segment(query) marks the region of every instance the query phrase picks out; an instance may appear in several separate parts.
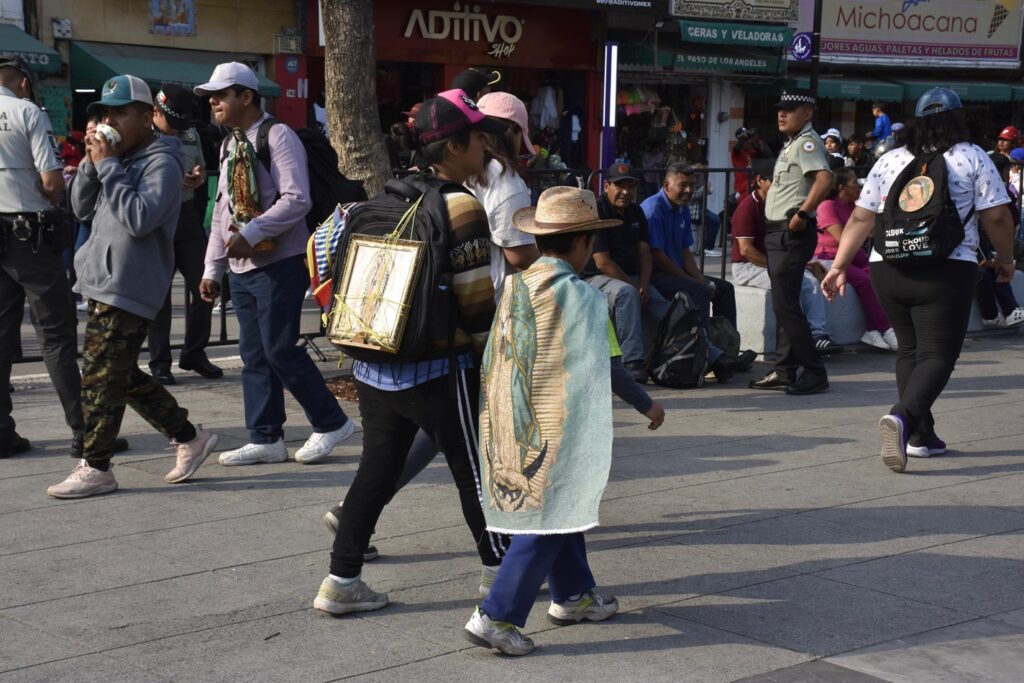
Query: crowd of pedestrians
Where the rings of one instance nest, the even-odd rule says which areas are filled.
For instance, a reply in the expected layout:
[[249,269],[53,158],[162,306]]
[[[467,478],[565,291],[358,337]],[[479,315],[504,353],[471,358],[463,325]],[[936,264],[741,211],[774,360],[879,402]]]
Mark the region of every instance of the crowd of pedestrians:
[[[695,186],[710,192],[698,167],[670,164],[652,195],[638,202],[642,178],[623,162],[604,170],[600,192],[565,186],[548,187],[534,202],[520,160],[532,151],[526,106],[509,92],[488,92],[495,79],[471,69],[456,86],[420,103],[396,129],[396,146],[412,154],[411,175],[345,213],[346,245],[367,234],[392,247],[404,235],[430,246],[412,277],[432,277],[419,300],[431,313],[410,321],[394,354],[352,349],[363,441],[359,467],[344,499],[324,516],[335,542],[313,607],[334,616],[384,608],[389,598],[363,581],[363,564],[377,556],[370,540],[384,507],[440,452],[448,464],[481,566],[480,601],[464,628],[470,642],[511,655],[527,655],[535,646],[520,630],[545,580],[552,599],[546,616],[558,626],[609,619],[620,607],[590,573],[584,533],[595,526],[612,459],[612,395],[631,405],[657,430],[666,420],[664,408],[647,393],[653,347],[667,339],[673,309],[685,306],[708,355],[697,371],[723,383],[752,366],[757,354],[740,346],[735,285],[768,289],[780,329],[775,365],[748,387],[794,395],[816,394],[830,389],[823,356],[843,351],[828,335],[824,304],[854,287],[868,323],[864,343],[896,352],[896,403],[880,420],[882,462],[895,473],[906,470],[908,456],[927,457],[946,451],[931,409],[955,367],[975,297],[988,327],[1021,324],[1024,316],[1009,287],[1020,204],[1013,187],[1015,141],[988,154],[968,142],[961,100],[950,90],[936,87],[918,100],[913,125],[897,127],[878,104],[874,131],[864,139],[844,141],[838,131],[814,132],[815,96],[808,91],[786,90],[775,105],[784,145],[775,159],[758,133],[741,128],[731,157],[739,172],[732,190],[731,234],[732,281],[705,276],[693,255]],[[211,310],[227,281],[238,324],[247,444],[218,455],[223,466],[322,461],[356,430],[304,349],[298,346],[300,315],[310,281],[306,265],[311,189],[306,151],[298,134],[263,111],[256,74],[241,63],[222,64],[192,92],[168,83],[154,96],[144,81],[128,74],[113,77],[89,107],[91,127],[59,156],[45,115],[31,100],[31,76],[20,57],[0,54],[0,111],[12,127],[0,137],[0,384],[9,381],[26,300],[72,436],[73,472],[46,492],[56,498],[82,498],[116,491],[112,456],[128,445],[117,435],[128,406],[175,445],[176,463],[163,479],[171,485],[191,479],[219,443],[170,393],[169,290],[176,269],[193,297],[179,367],[214,380],[224,374],[206,357]],[[218,148],[218,178],[210,235],[206,236],[195,199],[211,160],[190,120],[195,96],[208,100],[214,120],[228,132]],[[302,408],[313,431],[291,457],[284,442],[285,388]],[[1,392],[0,458],[26,452],[31,445],[15,431],[10,395]],[[88,311],[81,372],[76,362],[76,310],[62,255],[76,242],[73,285]],[[883,152],[865,174],[860,167],[868,148]],[[404,217],[382,227],[380,217],[398,204]],[[707,239],[714,215],[700,215],[697,230]],[[148,337],[151,374],[137,365]],[[58,209],[67,193],[72,222]]]

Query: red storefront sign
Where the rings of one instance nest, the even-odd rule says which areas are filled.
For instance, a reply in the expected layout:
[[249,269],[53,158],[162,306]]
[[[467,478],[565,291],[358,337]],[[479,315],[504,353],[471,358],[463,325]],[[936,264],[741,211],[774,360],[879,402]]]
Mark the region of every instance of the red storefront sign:
[[[440,64],[469,64],[483,66],[575,70],[597,69],[599,52],[595,39],[595,16],[592,12],[563,8],[495,3],[484,1],[467,3],[450,0],[415,0],[408,2],[377,0],[374,5],[375,49],[378,61],[414,62]],[[309,34],[310,54],[323,54],[318,47],[319,15],[313,1]]]

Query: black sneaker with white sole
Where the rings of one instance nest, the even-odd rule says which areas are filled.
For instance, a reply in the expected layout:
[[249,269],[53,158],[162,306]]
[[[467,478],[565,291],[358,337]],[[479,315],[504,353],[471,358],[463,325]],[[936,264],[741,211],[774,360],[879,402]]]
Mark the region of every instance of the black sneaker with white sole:
[[[337,534],[341,509],[341,505],[336,505],[329,510],[322,518],[323,523],[333,537]],[[368,563],[379,558],[379,550],[374,545],[369,545],[364,552],[363,561]]]

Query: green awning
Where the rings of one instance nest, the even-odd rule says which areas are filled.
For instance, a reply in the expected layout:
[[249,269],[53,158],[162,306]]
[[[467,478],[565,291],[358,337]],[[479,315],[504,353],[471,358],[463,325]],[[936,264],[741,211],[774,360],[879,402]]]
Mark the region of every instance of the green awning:
[[[188,87],[192,87],[208,82],[214,68],[219,63],[234,60],[229,54],[223,53],[75,41],[71,45],[70,55],[72,86],[77,89],[91,89],[100,90],[103,83],[112,76],[120,74],[131,74],[143,79],[154,89],[159,88],[162,83],[175,83]],[[261,94],[265,96],[280,96],[280,86],[257,72]]]
[[14,24],[0,23],[0,50],[7,52],[15,52],[25,59],[32,71],[41,74],[52,75],[59,74],[61,69],[61,58],[58,52],[31,36]]
[[1003,84],[988,82],[954,82],[944,81],[940,82],[923,80],[901,79],[897,83],[904,87],[904,98],[909,101],[915,101],[926,91],[935,87],[946,87],[951,89],[959,95],[962,100],[969,101],[1010,102],[1012,97],[1012,86],[1008,84]]
[[748,24],[740,23],[678,20],[682,42],[722,45],[736,45],[752,47],[782,47],[791,44],[793,30],[787,26],[768,24]]
[[1024,85],[1013,85],[1011,88],[1012,92],[1011,94],[1013,102],[1019,102],[1024,101]]
[[[821,77],[818,84],[818,96],[823,99],[883,101],[902,101],[904,88],[899,84],[862,77],[847,78],[843,77]],[[795,84],[797,88],[806,89],[810,88],[810,78],[806,76],[799,76],[791,79]]]

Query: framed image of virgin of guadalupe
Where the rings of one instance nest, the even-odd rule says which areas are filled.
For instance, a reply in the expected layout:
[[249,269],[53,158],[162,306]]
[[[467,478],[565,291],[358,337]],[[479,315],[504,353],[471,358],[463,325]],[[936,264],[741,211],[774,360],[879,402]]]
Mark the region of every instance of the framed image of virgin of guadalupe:
[[407,320],[413,288],[423,257],[423,242],[356,235],[350,239],[343,266],[340,286],[336,289],[327,334],[330,341],[335,345],[360,347],[387,353],[398,353]]

